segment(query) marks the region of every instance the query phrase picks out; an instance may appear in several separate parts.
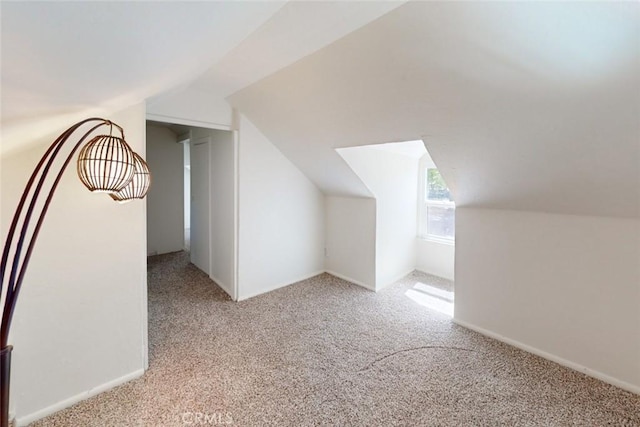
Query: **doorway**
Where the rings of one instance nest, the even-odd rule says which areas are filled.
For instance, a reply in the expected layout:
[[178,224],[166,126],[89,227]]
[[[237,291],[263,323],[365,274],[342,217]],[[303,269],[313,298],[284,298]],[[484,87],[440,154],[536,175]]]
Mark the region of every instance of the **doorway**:
[[154,173],[154,181],[147,197],[147,242],[149,256],[181,251],[187,252],[191,263],[204,272],[220,287],[234,299],[236,298],[236,266],[237,216],[236,190],[237,186],[237,145],[236,134],[231,131],[152,121],[147,121],[147,160]]

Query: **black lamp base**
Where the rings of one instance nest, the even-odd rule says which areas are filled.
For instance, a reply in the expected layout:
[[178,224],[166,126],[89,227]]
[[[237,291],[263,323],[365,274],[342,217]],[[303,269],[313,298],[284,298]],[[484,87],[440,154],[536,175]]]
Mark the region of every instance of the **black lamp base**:
[[13,347],[9,344],[8,346],[0,350],[0,427],[10,427],[9,420],[9,403],[11,356],[11,354]]

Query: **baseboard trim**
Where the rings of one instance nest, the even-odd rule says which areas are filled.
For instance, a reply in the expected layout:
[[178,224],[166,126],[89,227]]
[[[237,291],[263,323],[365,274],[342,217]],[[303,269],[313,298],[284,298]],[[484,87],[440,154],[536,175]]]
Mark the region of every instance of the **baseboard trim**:
[[325,272],[336,277],[341,279],[352,283],[365,288],[374,292],[376,292],[376,291],[375,287],[372,287],[364,283],[349,277],[345,275],[340,274],[330,270],[326,270]]
[[615,378],[601,372],[589,368],[555,355],[536,348],[523,343],[503,336],[499,334],[459,319],[454,318],[453,322],[463,327],[474,331],[486,336],[497,340],[556,363],[607,383],[622,389],[636,394],[640,394],[640,387]]
[[442,279],[447,280],[454,282],[454,278],[451,278],[447,277],[424,270],[425,269],[416,268],[415,271],[437,277]]
[[144,369],[140,369],[133,372],[93,388],[85,392],[80,393],[69,398],[59,402],[40,410],[22,417],[17,418],[17,426],[21,427],[52,414],[69,407],[79,402],[116,387],[141,376],[145,373]]
[[283,288],[319,275],[324,273],[323,269],[309,274],[303,276],[303,277],[296,279],[292,281],[288,281],[285,283],[271,286],[265,290],[263,290],[245,295],[239,295],[237,301],[243,301],[266,293],[274,291],[278,289]]
[[395,277],[395,278],[385,284],[381,285],[380,287],[376,287],[376,291],[378,291],[385,288],[386,287],[399,281],[405,277],[417,270],[415,268],[411,268],[411,269],[404,273]]

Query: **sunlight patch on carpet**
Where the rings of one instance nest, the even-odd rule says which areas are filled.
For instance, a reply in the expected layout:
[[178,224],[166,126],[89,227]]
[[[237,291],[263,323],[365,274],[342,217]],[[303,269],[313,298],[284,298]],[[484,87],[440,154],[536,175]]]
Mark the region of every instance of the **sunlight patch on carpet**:
[[416,282],[413,287],[405,292],[405,296],[418,304],[423,306],[429,309],[437,311],[450,317],[453,317],[454,309],[454,293],[437,288],[420,282]]

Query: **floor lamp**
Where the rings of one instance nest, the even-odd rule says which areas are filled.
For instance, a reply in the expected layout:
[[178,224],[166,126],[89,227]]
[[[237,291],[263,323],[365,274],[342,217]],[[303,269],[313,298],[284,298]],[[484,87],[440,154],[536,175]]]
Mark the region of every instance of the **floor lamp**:
[[[90,191],[108,193],[114,201],[123,202],[144,198],[150,186],[151,177],[148,165],[125,141],[123,129],[111,121],[99,118],[90,118],[73,125],[56,139],[41,158],[25,187],[15,212],[4,245],[0,267],[1,291],[0,296],[4,297],[0,329],[0,427],[9,427],[9,407],[11,352],[13,347],[8,344],[10,326],[17,300],[36,240],[53,196],[64,172],[77,150],[81,148],[77,161],[77,170],[80,180]],[[53,166],[64,145],[77,133],[81,135],[74,142],[70,151],[61,165]],[[99,129],[104,132],[90,139]],[[40,195],[45,198],[38,203]],[[116,132],[120,136],[114,136],[114,127]],[[104,131],[106,127],[109,131],[107,135]]]

